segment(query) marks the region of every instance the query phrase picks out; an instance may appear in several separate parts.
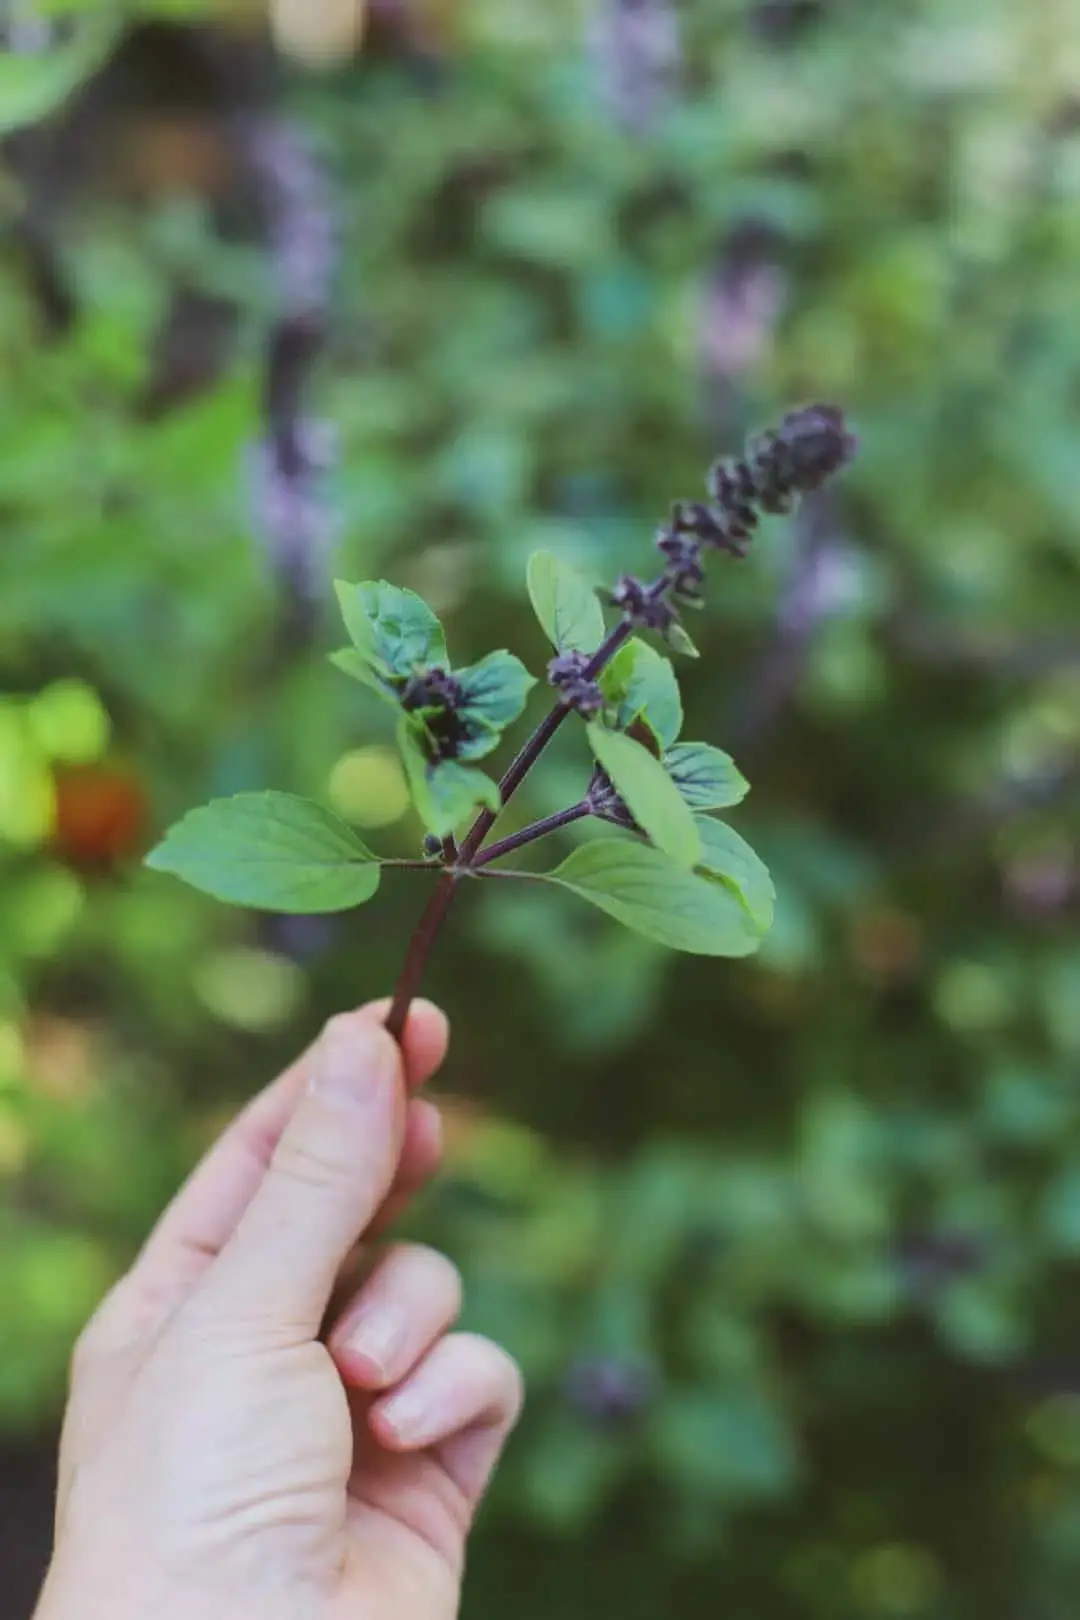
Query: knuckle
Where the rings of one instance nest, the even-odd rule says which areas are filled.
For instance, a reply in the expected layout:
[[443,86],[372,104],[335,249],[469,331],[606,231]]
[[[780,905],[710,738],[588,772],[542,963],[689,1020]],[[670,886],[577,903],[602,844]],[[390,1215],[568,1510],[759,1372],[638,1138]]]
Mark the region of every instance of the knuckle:
[[512,1425],[517,1422],[525,1402],[525,1382],[523,1372],[515,1358],[504,1349],[498,1347],[503,1364],[506,1387],[505,1409],[507,1422]]
[[75,1384],[85,1377],[88,1371],[99,1359],[99,1335],[96,1318],[92,1318],[78,1335],[73,1344],[69,1359],[69,1383]]
[[460,1311],[463,1300],[464,1286],[459,1269],[444,1253],[428,1245],[415,1244],[409,1246],[409,1264],[422,1279],[429,1290],[443,1298],[453,1301],[455,1315]]
[[516,1359],[502,1346],[492,1340],[477,1334],[463,1333],[456,1336],[458,1340],[484,1369],[484,1381],[491,1392],[491,1409],[501,1422],[511,1426],[517,1421],[524,1403],[525,1395],[524,1375]]
[[75,1340],[69,1358],[69,1378],[72,1383],[84,1378],[95,1368],[116,1353],[118,1336],[112,1324],[111,1315],[116,1308],[116,1292],[108,1296],[86,1323]]
[[406,1241],[394,1245],[384,1253],[373,1279],[376,1286],[390,1291],[404,1286],[410,1292],[436,1303],[441,1316],[455,1321],[463,1306],[464,1286],[459,1268],[444,1254],[430,1245]]
[[343,1155],[343,1143],[333,1132],[307,1132],[305,1133],[287,1133],[280,1143],[269,1174],[318,1193],[324,1193],[337,1184],[341,1174]]
[[443,1278],[443,1284],[450,1311],[455,1321],[464,1307],[464,1283],[458,1267],[444,1255],[439,1257]]

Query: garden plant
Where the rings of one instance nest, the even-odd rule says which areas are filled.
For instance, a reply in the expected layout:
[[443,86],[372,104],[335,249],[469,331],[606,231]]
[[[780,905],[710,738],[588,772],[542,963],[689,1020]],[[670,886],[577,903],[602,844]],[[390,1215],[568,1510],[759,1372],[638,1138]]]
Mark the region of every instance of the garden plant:
[[[399,1039],[431,951],[462,877],[522,877],[501,864],[503,858],[576,821],[595,817],[632,835],[584,843],[552,872],[527,877],[560,885],[662,945],[701,955],[738,958],[752,953],[771,922],[774,893],[766,867],[733,828],[709,814],[739,804],[749,787],[730,756],[710,744],[681,742],[682,706],[673,663],[637,634],[649,631],[681,654],[698,655],[682,624],[682,610],[703,605],[708,554],[743,558],[762,513],[788,513],[797,497],[818,490],[850,460],[856,446],[839,409],[817,405],[789,413],[777,430],[751,440],[744,458],[716,462],[707,479],[708,502],[679,501],[655,539],[664,567],[650,583],[624,574],[606,596],[619,618],[609,631],[599,596],[572,566],[542,551],[528,561],[528,595],[555,654],[546,668],[555,703],[497,783],[476,767],[521,715],[535,681],[519,658],[499,650],[463,670],[449,668],[444,627],[416,593],[380,581],[337,587],[352,646],[335,655],[334,664],[399,711],[397,737],[416,809],[427,830],[425,855],[442,873],[410,945],[388,1020]],[[350,909],[375,895],[383,866],[410,864],[373,855],[349,827],[312,801],[270,790],[222,800],[189,814],[148,857],[148,864],[226,901],[277,912],[313,915]],[[540,760],[561,725],[572,713],[584,720],[595,765],[579,800],[495,843],[484,844],[502,809]]]

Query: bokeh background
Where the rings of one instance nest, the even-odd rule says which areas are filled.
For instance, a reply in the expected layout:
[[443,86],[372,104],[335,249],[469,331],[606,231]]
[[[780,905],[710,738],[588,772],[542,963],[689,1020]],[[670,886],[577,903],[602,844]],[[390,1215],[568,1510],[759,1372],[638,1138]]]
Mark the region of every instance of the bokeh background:
[[[648,1620],[672,1612],[690,1620],[1065,1620],[1080,1585],[1080,11],[1071,0],[281,0],[7,1],[0,88],[0,968],[0,1614],[26,1620],[48,1542],[50,1458],[71,1339],[181,1176],[227,1116],[336,1010],[385,991],[423,898],[424,877],[405,874],[354,920],[284,922],[227,911],[139,868],[141,854],[174,815],[214,794],[269,785],[319,796],[388,852],[413,855],[419,839],[381,710],[325,663],[337,640],[328,580],[382,575],[420,590],[445,618],[458,662],[508,644],[538,671],[546,654],[522,593],[526,555],[548,545],[603,579],[643,562],[670,497],[697,494],[707,462],[788,405],[823,396],[850,410],[864,449],[839,490],[764,530],[749,563],[715,565],[700,663],[686,669],[690,732],[733,750],[754,787],[736,822],[773,865],[780,908],[767,948],[748,965],[674,959],[569,900],[494,885],[460,906],[431,977],[457,1028],[446,1076],[450,1164],[413,1224],[463,1267],[470,1322],[508,1343],[527,1371],[530,1405],[477,1537],[465,1620]],[[513,816],[557,808],[583,767],[572,744],[536,779]]]

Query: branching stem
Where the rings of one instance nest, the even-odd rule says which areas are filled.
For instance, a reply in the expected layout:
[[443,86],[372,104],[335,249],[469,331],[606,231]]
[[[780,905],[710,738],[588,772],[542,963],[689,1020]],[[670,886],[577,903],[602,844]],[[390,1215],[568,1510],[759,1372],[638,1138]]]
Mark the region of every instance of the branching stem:
[[[536,764],[572,710],[561,702],[551,710],[508,768],[500,783],[501,811],[485,810],[479,815],[462,842],[459,859],[461,864],[470,865],[501,812]],[[585,679],[595,680],[631,635],[633,626],[624,619],[609,634],[590,662],[585,673]]]
[[493,862],[554,832],[589,816],[592,812],[589,803],[584,800],[575,805],[539,820],[495,843],[487,846],[476,857],[470,869],[474,872],[483,871]]
[[[509,766],[500,783],[501,811],[482,811],[457,848],[454,860],[445,867],[408,947],[405,963],[397,984],[386,1028],[400,1044],[411,1003],[419,991],[429,958],[456,893],[457,878],[473,870],[479,870],[493,860],[589,813],[584,803],[536,824],[492,846],[481,856],[481,848],[501,812],[535,766],[572,710],[562,702],[551,710]],[[595,680],[632,634],[633,626],[626,618],[613,628],[588,664],[587,679]],[[444,846],[444,860],[453,846],[449,840]]]

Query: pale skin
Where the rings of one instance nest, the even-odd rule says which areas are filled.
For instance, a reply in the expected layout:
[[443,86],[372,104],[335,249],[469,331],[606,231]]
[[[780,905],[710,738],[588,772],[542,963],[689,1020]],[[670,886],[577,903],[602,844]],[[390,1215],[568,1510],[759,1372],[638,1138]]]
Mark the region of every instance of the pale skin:
[[55,1553],[35,1620],[412,1620],[450,1620],[458,1614],[465,1548],[475,1511],[521,1406],[521,1376],[508,1354],[486,1339],[452,1331],[461,1303],[461,1283],[451,1263],[434,1250],[399,1243],[373,1252],[370,1243],[434,1172],[441,1157],[441,1122],[434,1105],[411,1095],[440,1065],[447,1045],[447,1022],[430,1004],[415,1004],[400,1053],[383,1028],[385,1003],[334,1020],[300,1061],[245,1109],[182,1188],[132,1267],[99,1309],[77,1347],[61,1449]]

